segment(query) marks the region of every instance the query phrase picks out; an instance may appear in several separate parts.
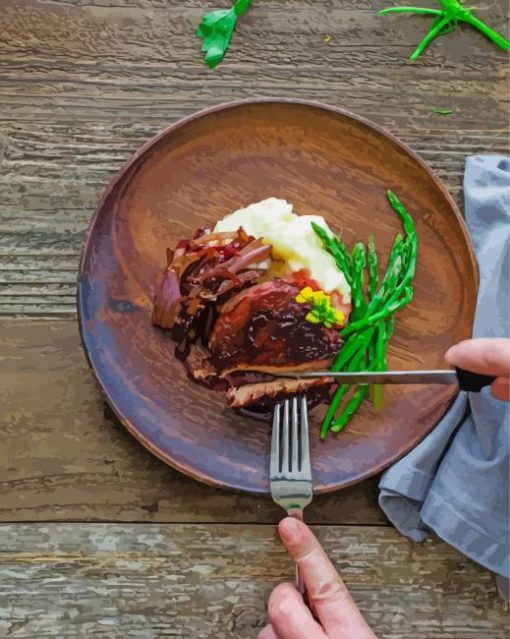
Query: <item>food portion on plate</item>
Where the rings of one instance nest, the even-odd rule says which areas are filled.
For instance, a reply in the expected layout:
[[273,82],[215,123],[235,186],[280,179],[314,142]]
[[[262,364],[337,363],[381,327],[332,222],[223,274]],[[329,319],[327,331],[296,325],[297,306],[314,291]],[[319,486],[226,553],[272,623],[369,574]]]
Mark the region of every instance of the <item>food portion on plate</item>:
[[[323,438],[328,431],[338,432],[344,427],[368,394],[368,386],[335,386],[331,378],[284,378],[285,373],[315,370],[384,370],[386,366],[386,348],[393,331],[395,313],[412,299],[417,242],[413,221],[396,196],[388,190],[388,201],[401,218],[405,232],[396,236],[385,273],[380,275],[373,237],[366,246],[360,241],[349,252],[341,240],[333,234],[323,217],[312,215],[297,215],[286,200],[270,198],[227,215],[211,229],[199,228],[191,238],[180,240],[174,250],[167,249],[167,263],[154,299],[152,323],[168,332],[175,343],[175,356],[182,361],[191,379],[208,387],[225,393],[227,403],[231,408],[269,407],[282,398],[305,391],[310,405],[325,401],[331,402],[321,432]],[[380,404],[381,388],[373,388],[374,404]]]

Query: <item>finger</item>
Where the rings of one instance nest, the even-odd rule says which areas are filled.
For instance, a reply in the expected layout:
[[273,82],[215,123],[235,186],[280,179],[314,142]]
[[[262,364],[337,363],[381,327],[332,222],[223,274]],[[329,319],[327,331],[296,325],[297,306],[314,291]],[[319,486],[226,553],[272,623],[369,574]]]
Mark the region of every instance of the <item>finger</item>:
[[279,529],[282,540],[291,556],[298,565],[304,580],[309,598],[325,631],[331,639],[375,639],[375,636],[366,623],[341,578],[319,543],[309,528],[301,522],[292,518],[285,518],[280,523]]
[[473,372],[501,377],[510,378],[510,339],[504,338],[479,338],[463,341],[449,349],[444,356],[447,362],[453,365]]
[[510,380],[502,377],[495,380],[491,386],[491,391],[493,396],[503,401],[510,402]]
[[310,611],[305,605],[301,596],[294,586],[290,584],[281,584],[275,588],[271,594],[268,605],[268,613],[272,628],[278,639],[328,639],[322,628],[313,618]]
[[279,639],[275,632],[274,631],[271,625],[266,625],[259,634],[257,639]]

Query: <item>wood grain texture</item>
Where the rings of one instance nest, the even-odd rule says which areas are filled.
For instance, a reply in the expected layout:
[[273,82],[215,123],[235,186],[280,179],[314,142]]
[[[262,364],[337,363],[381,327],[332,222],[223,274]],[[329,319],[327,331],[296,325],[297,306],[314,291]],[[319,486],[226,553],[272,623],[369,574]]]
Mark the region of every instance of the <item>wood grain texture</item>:
[[[99,525],[40,525],[0,526],[0,634],[17,639],[49,638],[153,639],[167,637],[183,639],[253,639],[266,622],[265,602],[272,587],[285,579],[292,580],[292,566],[272,527],[249,525]],[[503,603],[496,598],[493,578],[442,543],[430,541],[418,546],[410,544],[389,528],[320,527],[315,531],[342,575],[356,602],[380,639],[507,639],[507,613]]]
[[[439,39],[416,65],[405,60],[429,25],[427,19],[377,15],[377,5],[362,5],[356,0],[333,0],[321,6],[311,0],[271,0],[255,3],[236,33],[227,60],[214,72],[207,71],[199,55],[199,42],[192,36],[204,7],[202,0],[59,0],[3,0],[0,24],[0,314],[75,315],[75,276],[83,233],[104,186],[122,163],[145,141],[170,122],[203,107],[240,97],[271,95],[319,99],[349,109],[382,125],[408,143],[435,169],[459,202],[463,165],[466,155],[483,152],[508,152],[508,68],[506,56],[473,30],[466,28]],[[506,1],[498,0],[483,15],[493,27],[505,30]],[[437,108],[453,108],[454,115],[444,118],[432,113]],[[329,44],[324,41],[326,34],[333,37]]]
[[[188,479],[156,459],[133,440],[105,407],[81,348],[76,322],[63,320],[5,320],[0,320],[0,431],[3,435],[0,450],[0,521],[52,521],[72,520],[163,522],[230,522],[273,523],[279,520],[282,512],[269,500],[209,488]],[[316,523],[385,524],[385,518],[377,507],[377,481],[372,480],[339,493],[317,498],[307,512],[307,520]]]

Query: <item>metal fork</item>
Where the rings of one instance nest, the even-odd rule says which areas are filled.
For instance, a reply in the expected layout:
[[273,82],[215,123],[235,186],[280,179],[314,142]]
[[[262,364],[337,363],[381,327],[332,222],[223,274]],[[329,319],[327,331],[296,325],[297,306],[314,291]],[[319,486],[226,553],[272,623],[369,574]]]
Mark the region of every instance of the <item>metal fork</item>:
[[[302,521],[304,508],[311,503],[313,495],[310,456],[308,422],[306,397],[302,396],[299,400],[295,397],[277,404],[273,413],[273,418],[270,469],[270,483],[272,499],[285,510],[289,516],[296,517]],[[306,589],[296,564],[296,585],[306,602]]]

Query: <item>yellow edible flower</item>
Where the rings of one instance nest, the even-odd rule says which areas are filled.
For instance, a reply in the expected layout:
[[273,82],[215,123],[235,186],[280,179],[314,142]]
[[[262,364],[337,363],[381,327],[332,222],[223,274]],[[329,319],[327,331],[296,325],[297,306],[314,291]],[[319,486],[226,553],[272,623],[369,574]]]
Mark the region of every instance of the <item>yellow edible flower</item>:
[[342,326],[346,320],[343,312],[332,307],[330,296],[323,291],[315,291],[310,287],[305,287],[295,296],[295,301],[301,304],[307,303],[311,304],[312,308],[310,312],[306,315],[305,319],[312,323],[323,323],[328,329],[335,325]]
[[312,301],[314,292],[312,288],[310,287],[304,287],[298,294],[295,299],[298,303],[306,303]]
[[316,324],[320,322],[320,320],[318,316],[311,311],[305,316],[305,318],[306,320],[312,323],[314,323]]
[[340,310],[335,310],[335,323],[342,325],[345,323],[345,317],[344,313]]

